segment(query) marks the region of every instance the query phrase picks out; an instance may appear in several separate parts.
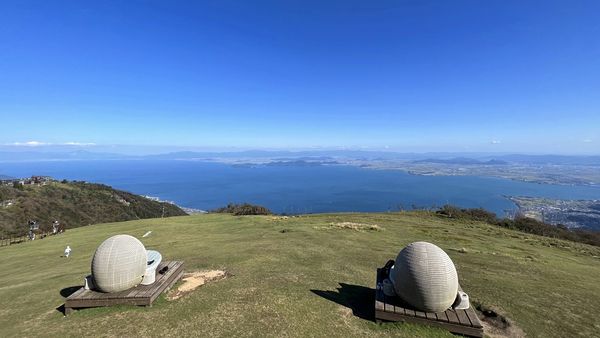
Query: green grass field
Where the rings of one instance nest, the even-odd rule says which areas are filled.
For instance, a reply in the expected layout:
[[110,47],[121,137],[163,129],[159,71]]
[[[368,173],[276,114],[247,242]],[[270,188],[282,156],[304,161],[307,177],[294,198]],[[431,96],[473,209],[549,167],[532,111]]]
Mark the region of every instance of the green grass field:
[[[70,230],[62,235],[0,249],[0,337],[19,336],[231,336],[388,336],[411,337],[417,336],[452,337],[444,331],[415,325],[372,322],[372,315],[375,269],[396,256],[401,248],[412,241],[423,240],[432,242],[446,250],[456,264],[461,284],[473,301],[500,309],[530,337],[595,336],[600,332],[600,248],[525,234],[485,224],[444,219],[424,212],[407,213],[310,215],[285,219],[268,216],[235,216],[215,214],[101,224]],[[152,307],[118,307],[80,310],[65,318],[57,309],[64,301],[61,290],[82,284],[83,277],[89,273],[91,258],[96,247],[106,238],[119,232],[139,237],[147,247],[160,250],[165,260],[184,260],[188,271],[211,269],[225,269],[231,274],[229,278],[207,284],[175,301],[169,301],[162,295]],[[360,231],[330,226],[338,221],[377,225],[382,229]],[[59,257],[67,244],[74,249],[69,259]],[[154,231],[148,238],[140,238],[148,230]]]

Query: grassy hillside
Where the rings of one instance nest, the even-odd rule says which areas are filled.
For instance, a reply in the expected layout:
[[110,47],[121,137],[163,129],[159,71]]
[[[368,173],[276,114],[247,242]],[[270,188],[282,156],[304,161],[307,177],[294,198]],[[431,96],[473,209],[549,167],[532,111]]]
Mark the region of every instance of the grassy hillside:
[[[0,297],[3,305],[0,309],[0,336],[269,336],[273,337],[344,336],[452,337],[444,331],[415,325],[395,324],[376,324],[371,320],[375,269],[394,257],[403,246],[417,240],[431,241],[446,250],[456,264],[461,284],[472,300],[500,309],[531,337],[595,336],[600,330],[597,316],[600,312],[600,248],[526,234],[481,223],[446,219],[424,212],[410,213],[313,215],[287,218],[272,216],[236,216],[214,214],[112,223],[79,228],[62,235],[20,245],[0,248]],[[80,310],[66,318],[56,310],[64,301],[61,290],[80,285],[84,276],[89,273],[91,257],[96,247],[107,237],[121,233],[131,234],[141,239],[147,247],[160,250],[165,259],[185,260],[187,271],[210,269],[225,269],[233,275],[229,278],[208,284],[175,301],[167,301],[163,295],[151,308],[122,307]],[[59,257],[67,244],[73,248],[72,258]],[[148,230],[154,231],[148,238],[140,238]]]
[[20,235],[28,232],[27,221],[31,219],[38,221],[42,229],[49,230],[53,221],[58,220],[69,228],[98,223],[161,217],[164,208],[164,216],[178,216],[187,214],[182,210],[173,204],[156,202],[140,196],[114,189],[106,185],[77,182],[52,182],[47,185],[25,185],[18,188],[10,186],[0,186],[0,236]]

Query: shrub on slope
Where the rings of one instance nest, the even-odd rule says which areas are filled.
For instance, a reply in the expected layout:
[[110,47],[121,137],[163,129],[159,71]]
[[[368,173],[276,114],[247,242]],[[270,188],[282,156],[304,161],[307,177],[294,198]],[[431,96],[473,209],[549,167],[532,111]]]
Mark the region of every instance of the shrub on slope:
[[556,226],[539,221],[535,219],[521,216],[511,219],[506,218],[502,219],[497,218],[495,214],[480,208],[461,208],[450,205],[445,205],[435,213],[439,215],[451,218],[480,221],[499,226],[524,232],[548,237],[564,239],[576,242],[579,242],[596,246],[600,246],[600,232],[596,232],[582,229],[570,229],[561,225]]
[[245,203],[241,204],[237,204],[229,203],[226,207],[222,207],[214,210],[211,212],[218,213],[230,213],[237,216],[242,215],[270,215],[273,213],[267,208],[262,206]]

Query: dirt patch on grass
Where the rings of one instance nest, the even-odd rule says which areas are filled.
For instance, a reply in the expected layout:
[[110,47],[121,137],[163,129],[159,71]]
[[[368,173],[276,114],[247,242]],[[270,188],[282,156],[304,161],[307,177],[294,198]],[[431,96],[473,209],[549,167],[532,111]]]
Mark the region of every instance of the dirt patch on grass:
[[476,303],[475,307],[483,326],[485,335],[494,338],[519,338],[527,336],[520,328],[498,309],[494,307],[490,307]]
[[322,230],[335,229],[342,229],[340,230],[346,229],[358,231],[362,232],[365,231],[380,231],[384,229],[378,225],[374,224],[370,224],[351,222],[338,222],[336,223],[331,223],[327,226],[320,226],[322,227],[315,226],[314,229]]
[[183,283],[178,286],[177,288],[169,292],[167,296],[167,300],[175,300],[191,292],[197,288],[209,282],[220,280],[226,278],[228,275],[226,271],[222,270],[208,270],[202,271],[192,272],[184,274],[182,279]]

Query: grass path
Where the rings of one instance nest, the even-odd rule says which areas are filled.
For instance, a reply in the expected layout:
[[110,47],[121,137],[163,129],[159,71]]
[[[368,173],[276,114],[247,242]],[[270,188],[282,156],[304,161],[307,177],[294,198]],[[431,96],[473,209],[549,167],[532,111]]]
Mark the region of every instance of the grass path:
[[[29,243],[0,248],[0,336],[159,336],[166,337],[207,336],[270,336],[274,337],[341,336],[453,337],[444,331],[415,325],[395,324],[379,325],[371,321],[375,269],[394,257],[404,245],[417,240],[431,241],[446,250],[456,264],[461,284],[473,300],[500,308],[531,337],[592,336],[600,332],[600,282],[600,250],[594,247],[528,235],[484,224],[446,220],[423,212],[394,214],[330,214],[283,218],[264,216],[237,217],[215,214],[102,224],[71,230],[64,234]],[[124,307],[89,309],[64,317],[56,310],[64,301],[61,290],[80,285],[85,275],[89,273],[91,258],[96,247],[106,238],[119,232],[137,236],[147,247],[159,250],[165,259],[185,260],[186,270],[225,269],[234,276],[206,285],[175,301],[168,301],[162,295],[151,308]],[[380,230],[359,230],[331,225],[344,222],[379,226]],[[74,249],[69,259],[59,257],[67,243]],[[141,238],[148,231],[153,231],[147,238]]]

